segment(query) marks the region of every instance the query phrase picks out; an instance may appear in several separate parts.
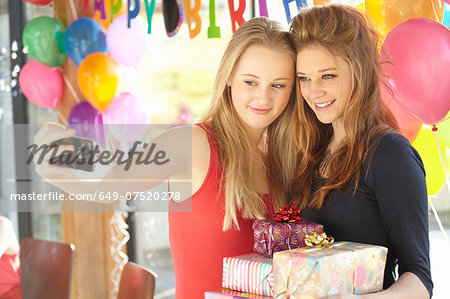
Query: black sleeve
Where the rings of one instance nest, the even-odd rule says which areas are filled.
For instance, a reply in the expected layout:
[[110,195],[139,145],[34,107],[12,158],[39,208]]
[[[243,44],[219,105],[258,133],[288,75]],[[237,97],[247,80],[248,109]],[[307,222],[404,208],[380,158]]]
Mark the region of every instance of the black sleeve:
[[403,135],[389,134],[383,137],[373,153],[369,166],[367,181],[372,188],[378,201],[382,223],[391,244],[394,255],[398,258],[399,275],[406,272],[414,273],[422,282],[427,289],[431,298],[433,286],[430,269],[429,247],[428,202],[424,168],[420,156]]

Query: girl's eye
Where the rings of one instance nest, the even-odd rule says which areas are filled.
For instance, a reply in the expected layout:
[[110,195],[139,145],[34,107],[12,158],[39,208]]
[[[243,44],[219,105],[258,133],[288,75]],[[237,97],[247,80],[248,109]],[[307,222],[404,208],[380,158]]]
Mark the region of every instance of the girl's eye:
[[300,76],[298,77],[299,81],[307,81],[310,79],[308,77]]
[[286,85],[280,84],[274,84],[271,86],[278,89],[281,88],[282,88]]
[[333,74],[326,74],[322,76],[322,79],[331,79],[337,76]]
[[255,82],[247,80],[246,79],[245,83],[250,86],[252,86],[256,85]]

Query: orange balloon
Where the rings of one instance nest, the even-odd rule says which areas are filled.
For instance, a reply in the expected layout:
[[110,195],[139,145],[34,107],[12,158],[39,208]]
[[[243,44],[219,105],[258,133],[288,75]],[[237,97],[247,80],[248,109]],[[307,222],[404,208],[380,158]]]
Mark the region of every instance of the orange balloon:
[[107,54],[97,52],[86,57],[81,63],[78,69],[78,84],[81,91],[84,96],[90,103],[94,107],[98,110],[105,110],[114,98],[118,90],[120,74],[120,67],[114,60],[114,59]]
[[397,25],[411,18],[426,18],[434,20],[441,23],[443,18],[444,8],[442,0],[413,0],[415,1],[407,0],[365,0],[365,10],[370,16],[372,20],[379,32],[382,39]]
[[106,19],[101,19],[101,16],[99,11],[94,11],[94,14],[92,18],[96,20],[102,24],[105,29],[107,29],[113,19],[119,16],[127,13],[127,0],[122,0],[122,1],[119,12],[111,16],[111,4],[115,4],[118,3],[118,0],[104,0],[105,8]]

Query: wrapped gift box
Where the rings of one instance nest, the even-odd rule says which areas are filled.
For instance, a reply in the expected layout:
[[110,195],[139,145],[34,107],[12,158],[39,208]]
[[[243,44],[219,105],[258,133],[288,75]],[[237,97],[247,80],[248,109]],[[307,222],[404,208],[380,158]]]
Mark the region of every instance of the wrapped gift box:
[[248,254],[235,257],[227,257],[223,259],[223,268],[222,287],[242,292],[267,296],[273,296],[273,274],[272,259],[266,257],[255,253]]
[[317,298],[342,293],[362,294],[375,292],[382,289],[387,250],[385,247],[358,243],[344,242],[337,242],[328,248],[306,247],[275,253],[273,261],[274,265],[274,298]]
[[262,299],[269,299],[273,297],[270,297],[259,295],[244,293],[236,291],[229,289],[224,288],[219,290],[209,292],[205,292],[205,299],[220,299],[225,298],[223,299],[236,298],[243,298]]
[[255,251],[267,257],[273,257],[273,253],[281,251],[304,247],[305,245],[304,239],[307,234],[316,232],[323,233],[323,226],[306,220],[303,220],[291,223],[287,222],[280,222],[273,220],[255,220],[253,224],[254,238],[255,241],[254,246]]

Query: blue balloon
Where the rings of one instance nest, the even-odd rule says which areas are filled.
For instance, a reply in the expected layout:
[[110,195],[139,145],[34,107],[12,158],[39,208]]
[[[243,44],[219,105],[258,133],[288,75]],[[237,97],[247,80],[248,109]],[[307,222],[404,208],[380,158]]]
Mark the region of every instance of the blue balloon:
[[70,24],[67,28],[64,35],[64,47],[69,58],[78,66],[85,57],[95,52],[107,52],[106,38],[101,24],[93,19],[84,17],[77,20]]

